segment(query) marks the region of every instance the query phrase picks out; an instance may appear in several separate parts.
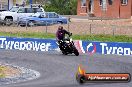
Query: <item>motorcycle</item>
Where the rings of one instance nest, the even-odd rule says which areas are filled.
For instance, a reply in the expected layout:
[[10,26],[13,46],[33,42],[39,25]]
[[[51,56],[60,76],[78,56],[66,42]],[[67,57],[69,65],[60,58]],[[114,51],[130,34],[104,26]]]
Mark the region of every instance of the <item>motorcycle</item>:
[[68,37],[64,37],[66,38],[62,41],[63,40],[59,41],[58,40],[58,45],[61,51],[64,55],[72,54],[73,53],[77,56],[79,56],[79,53],[75,46],[73,41],[71,37],[70,39],[70,36],[66,36]]

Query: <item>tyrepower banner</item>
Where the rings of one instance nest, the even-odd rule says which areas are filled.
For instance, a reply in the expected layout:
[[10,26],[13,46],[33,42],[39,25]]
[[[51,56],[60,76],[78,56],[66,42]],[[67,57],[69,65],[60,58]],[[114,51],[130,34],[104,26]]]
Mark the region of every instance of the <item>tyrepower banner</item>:
[[132,43],[127,43],[119,42],[121,43],[115,42],[100,42],[86,41],[76,41],[75,46],[76,44],[76,46],[79,51],[79,52],[84,53],[92,54],[96,53],[105,54],[109,54],[124,55],[132,55]]
[[[20,50],[25,50],[42,51],[60,51],[58,45],[56,44],[56,40],[52,39],[42,39],[26,38],[4,37],[0,37],[0,49],[8,49],[13,50],[11,49]],[[104,54],[108,54],[125,55],[132,55],[132,43],[127,43],[119,42],[121,43],[115,42],[101,42],[85,41],[78,40],[74,41],[74,43],[76,47],[80,53],[87,53],[91,55],[92,54],[97,53]]]
[[23,50],[27,50],[42,51],[49,51],[58,50],[58,47],[55,40],[49,39],[40,39],[26,38],[19,38],[5,37],[0,37],[0,48],[3,49],[8,49]]

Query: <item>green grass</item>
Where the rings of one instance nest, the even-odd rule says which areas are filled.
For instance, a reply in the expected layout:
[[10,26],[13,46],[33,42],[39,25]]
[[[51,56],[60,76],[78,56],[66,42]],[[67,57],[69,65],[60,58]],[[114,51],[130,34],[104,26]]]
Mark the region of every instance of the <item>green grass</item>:
[[4,36],[13,37],[19,37],[32,38],[55,38],[55,34],[51,34],[47,33],[49,34],[43,33],[13,33],[9,32],[11,33],[7,32],[0,32],[0,36]]
[[4,66],[0,66],[0,78],[4,78],[5,76],[5,74],[3,73],[5,69],[5,67]]
[[[113,36],[111,35],[74,35],[71,37],[75,40],[84,40],[95,41],[99,41],[108,42],[106,41],[113,42],[132,42],[132,36],[118,35]],[[47,33],[48,34],[44,33],[30,33],[32,32],[28,33],[14,33],[0,32],[0,36],[4,36],[15,37],[19,37],[34,38],[55,38],[55,34]]]
[[119,35],[114,36],[110,35],[76,35],[72,37],[75,39],[87,40],[94,41],[99,41],[108,42],[106,41],[111,42],[132,42],[132,37],[131,36]]

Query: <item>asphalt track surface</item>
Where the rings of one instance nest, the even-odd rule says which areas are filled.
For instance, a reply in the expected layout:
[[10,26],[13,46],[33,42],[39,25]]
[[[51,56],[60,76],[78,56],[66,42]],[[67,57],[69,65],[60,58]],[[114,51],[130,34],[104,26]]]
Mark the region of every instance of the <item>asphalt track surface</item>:
[[44,52],[26,51],[8,50],[0,50],[0,62],[11,64],[35,70],[39,72],[40,72],[41,76],[39,78],[29,81],[24,82],[16,83],[5,85],[0,86],[1,87],[132,87],[132,82],[126,83],[90,83],[82,85],[80,85],[76,82],[75,75],[79,64],[83,64],[84,68],[86,69],[88,73],[94,72],[99,73],[131,73],[132,75],[132,56],[124,56],[106,55],[101,55],[97,54],[90,56],[89,56],[86,54],[81,54],[81,55],[77,57],[73,55],[69,55],[67,56],[60,54],[62,53],[54,52]]

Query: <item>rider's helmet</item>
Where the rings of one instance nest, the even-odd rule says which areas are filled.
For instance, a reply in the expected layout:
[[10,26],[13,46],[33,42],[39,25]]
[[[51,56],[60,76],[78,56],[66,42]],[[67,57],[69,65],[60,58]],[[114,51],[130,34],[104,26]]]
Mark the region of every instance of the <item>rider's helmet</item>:
[[58,29],[58,31],[62,31],[63,30],[63,26],[59,26]]

